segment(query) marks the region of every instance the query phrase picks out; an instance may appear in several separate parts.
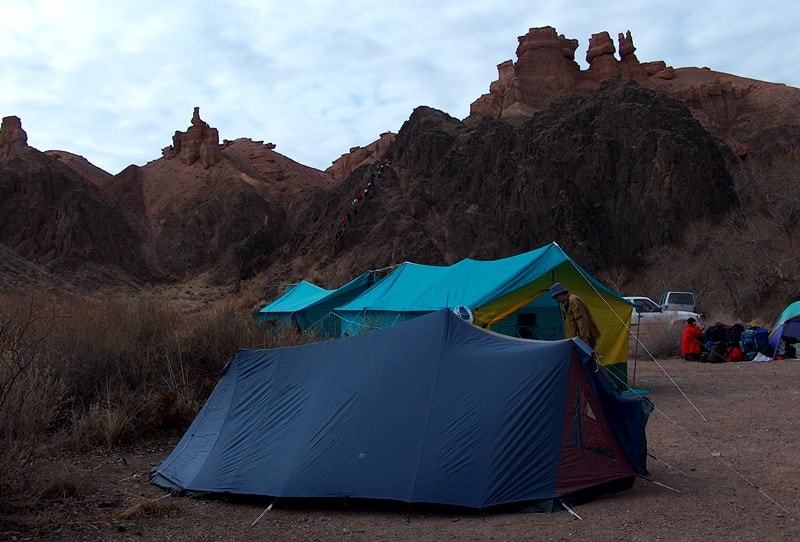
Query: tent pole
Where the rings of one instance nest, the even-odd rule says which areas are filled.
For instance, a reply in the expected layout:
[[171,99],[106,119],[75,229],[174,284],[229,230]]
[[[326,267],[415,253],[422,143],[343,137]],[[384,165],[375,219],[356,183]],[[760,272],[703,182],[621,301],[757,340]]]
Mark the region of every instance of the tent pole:
[[634,362],[633,374],[632,383],[635,384],[636,380],[636,368],[638,359],[639,339],[639,335],[641,319],[641,313],[637,312],[637,327],[635,337]]

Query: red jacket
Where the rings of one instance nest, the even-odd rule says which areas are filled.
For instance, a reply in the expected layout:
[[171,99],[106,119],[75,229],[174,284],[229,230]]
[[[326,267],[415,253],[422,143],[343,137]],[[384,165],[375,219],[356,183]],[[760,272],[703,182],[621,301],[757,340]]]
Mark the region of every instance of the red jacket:
[[684,329],[681,344],[681,354],[697,354],[701,353],[701,348],[700,337],[702,333],[702,329],[696,325],[687,323]]

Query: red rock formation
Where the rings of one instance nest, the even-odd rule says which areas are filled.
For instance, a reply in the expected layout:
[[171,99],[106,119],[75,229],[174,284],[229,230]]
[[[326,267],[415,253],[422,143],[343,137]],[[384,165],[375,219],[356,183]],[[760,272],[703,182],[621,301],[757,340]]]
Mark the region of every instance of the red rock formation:
[[2,124],[0,124],[0,159],[7,158],[20,149],[27,148],[27,135],[21,126],[21,120],[15,116],[7,116],[2,119]]
[[[540,110],[557,98],[569,93],[597,88],[602,81],[615,77],[645,81],[649,75],[647,65],[641,64],[634,53],[635,49],[630,32],[618,35],[620,59],[615,58],[616,49],[608,32],[594,33],[590,39],[586,57],[590,69],[583,72],[573,58],[579,42],[557,34],[555,28],[549,27],[531,28],[527,34],[518,38],[517,62],[507,61],[498,65],[499,79],[490,85],[490,91],[471,104],[470,113],[495,118],[506,118],[516,116],[528,116]],[[662,63],[654,72],[663,70],[666,66]]]
[[509,60],[498,65],[499,79],[490,85],[490,92],[471,104],[470,110],[471,114],[479,114],[496,118],[524,115],[529,115],[541,109],[555,98],[573,90],[578,85],[581,71],[574,59],[574,53],[578,46],[577,40],[567,39],[562,35],[557,35],[555,29],[549,26],[541,28],[531,28],[527,34],[518,38],[517,63],[513,63]]
[[173,145],[162,149],[163,157],[170,159],[178,157],[184,165],[191,165],[199,160],[202,166],[206,169],[220,161],[222,155],[219,140],[219,134],[217,129],[211,127],[199,117],[199,107],[195,107],[190,126],[186,132],[176,131],[173,137]]
[[633,79],[641,82],[647,79],[649,75],[646,67],[640,63],[635,54],[636,49],[633,43],[630,30],[624,34],[618,33],[619,52],[620,60],[618,64],[621,77]]
[[325,172],[335,179],[340,180],[345,178],[354,170],[361,165],[376,162],[386,151],[395,138],[395,134],[390,132],[386,132],[381,134],[379,139],[371,143],[365,147],[352,147],[348,153],[342,155],[339,159],[335,160]]
[[531,28],[526,35],[518,38],[517,62],[507,61],[498,65],[499,79],[490,84],[489,91],[470,105],[470,117],[487,116],[496,119],[526,118],[544,109],[555,100],[568,94],[596,90],[606,80],[617,78],[634,81],[647,88],[667,95],[686,105],[701,124],[729,145],[741,158],[759,155],[755,142],[766,140],[765,119],[775,119],[775,123],[784,124],[800,117],[800,92],[783,86],[712,71],[707,68],[674,68],[661,61],[639,62],[630,31],[618,34],[618,45],[616,49],[608,32],[595,33],[590,38],[586,55],[589,68],[582,71],[573,60],[578,41],[565,39],[551,27]]

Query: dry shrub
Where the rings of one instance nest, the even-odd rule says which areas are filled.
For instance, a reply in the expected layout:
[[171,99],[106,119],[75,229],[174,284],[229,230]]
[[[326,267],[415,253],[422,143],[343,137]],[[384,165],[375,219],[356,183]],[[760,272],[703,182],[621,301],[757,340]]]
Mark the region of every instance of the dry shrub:
[[132,299],[111,297],[84,300],[70,305],[71,323],[59,331],[59,351],[63,352],[63,378],[72,389],[73,411],[70,417],[74,444],[79,449],[95,446],[107,448],[125,444],[144,435],[185,430],[219,379],[220,370],[239,348],[260,348],[304,342],[314,339],[282,329],[276,336],[276,330],[260,326],[251,315],[231,302],[212,303],[207,309],[189,314],[181,313],[168,301],[153,296]]
[[[218,380],[224,363],[240,349],[288,346],[318,340],[313,334],[299,334],[292,326],[260,326],[248,312],[229,302],[220,302],[191,313],[182,312],[174,302],[151,295],[132,297],[98,294],[88,298],[15,296],[0,294],[0,473],[0,508],[13,509],[20,501],[40,506],[43,501],[74,497],[79,488],[68,480],[47,480],[28,466],[50,446],[65,450],[111,449],[147,438],[184,432]],[[124,515],[168,515],[178,505],[173,501],[144,501],[130,508]],[[44,487],[40,493],[29,488]]]
[[129,507],[118,515],[116,519],[125,521],[141,517],[167,517],[179,510],[179,504],[176,499],[170,496],[166,496],[158,499],[143,499]]
[[241,347],[262,348],[266,346],[265,334],[259,332],[259,327],[250,315],[237,308],[231,303],[221,303],[211,307],[205,311],[187,316],[182,326],[180,340],[184,348],[181,353],[184,359],[189,360],[194,364],[214,364],[218,369]]
[[34,497],[37,499],[51,501],[62,501],[73,498],[80,497],[82,493],[82,485],[80,477],[72,473],[68,473],[58,472],[54,478],[47,479],[42,481],[42,487],[36,491]]
[[52,322],[39,299],[14,296],[0,297],[0,473],[0,499],[11,498],[22,490],[26,479],[25,464],[33,458],[47,431],[55,421],[64,398],[65,388],[49,365],[49,360],[44,356],[46,342],[51,332]]
[[[108,449],[132,442],[141,437],[185,430],[218,380],[220,369],[239,348],[260,348],[292,345],[317,340],[312,334],[299,334],[289,326],[266,327],[258,324],[250,314],[231,302],[211,304],[204,310],[187,314],[181,312],[173,302],[153,295],[134,297],[99,294],[90,298],[42,298],[32,301],[25,298],[3,297],[4,316],[0,328],[0,407],[0,429],[5,437],[0,444],[0,455],[15,461],[33,452],[34,442],[49,431],[61,431],[62,441],[79,450],[94,448]],[[21,411],[37,414],[21,416]]]
[[73,409],[71,413],[71,428],[69,432],[70,441],[75,449],[82,450],[100,448],[108,450],[125,443],[138,433],[138,416],[142,407],[131,402],[131,394],[119,394],[121,399],[115,403],[108,399],[102,404],[98,403],[91,404],[85,409]]
[[670,325],[656,325],[642,326],[638,336],[631,336],[629,347],[629,359],[659,359],[681,357],[681,352],[680,347],[684,322],[680,321]]
[[130,298],[120,297],[101,297],[103,298],[74,300],[67,305],[57,308],[61,321],[51,345],[64,381],[69,387],[77,404],[92,404],[103,400],[113,399],[116,391],[143,391],[159,372],[163,360],[175,357],[180,349],[176,336],[179,314],[168,302],[151,297]]

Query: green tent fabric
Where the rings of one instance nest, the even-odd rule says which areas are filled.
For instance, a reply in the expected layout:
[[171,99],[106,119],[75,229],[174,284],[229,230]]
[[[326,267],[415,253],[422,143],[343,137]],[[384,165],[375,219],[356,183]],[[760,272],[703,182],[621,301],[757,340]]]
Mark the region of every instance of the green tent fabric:
[[518,255],[491,261],[464,259],[450,266],[434,266],[405,262],[374,286],[349,302],[336,308],[335,312],[342,320],[342,335],[353,335],[369,329],[384,328],[442,308],[459,309],[470,315],[474,324],[506,334],[528,338],[555,339],[565,338],[558,304],[549,296],[549,287],[558,281],[586,301],[601,332],[596,349],[600,362],[616,376],[620,384],[627,383],[628,324],[633,306],[618,294],[594,278],[574,261],[555,243]]

